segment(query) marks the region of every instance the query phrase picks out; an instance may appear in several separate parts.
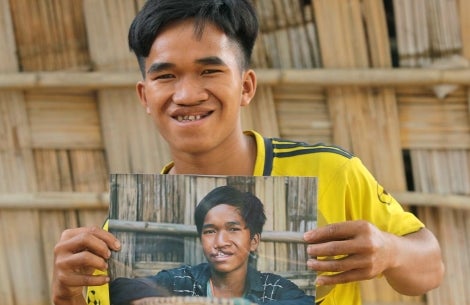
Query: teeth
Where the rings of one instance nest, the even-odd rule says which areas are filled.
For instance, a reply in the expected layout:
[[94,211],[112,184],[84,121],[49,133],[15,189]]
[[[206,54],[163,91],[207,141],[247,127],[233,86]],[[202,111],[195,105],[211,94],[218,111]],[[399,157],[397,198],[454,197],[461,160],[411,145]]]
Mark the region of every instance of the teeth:
[[217,255],[219,257],[225,256],[225,254],[224,253],[219,251]]
[[202,116],[200,115],[186,115],[184,116],[178,116],[177,119],[179,122],[188,121],[193,121],[200,120]]

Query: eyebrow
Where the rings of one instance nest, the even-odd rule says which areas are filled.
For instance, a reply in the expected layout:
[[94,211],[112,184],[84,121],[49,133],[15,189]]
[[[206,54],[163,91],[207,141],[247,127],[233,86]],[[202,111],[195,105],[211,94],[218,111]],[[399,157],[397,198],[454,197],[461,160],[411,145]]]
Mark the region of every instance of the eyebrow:
[[202,65],[223,65],[225,66],[226,64],[220,57],[216,56],[211,56],[202,58],[196,60],[195,63]]
[[[220,57],[216,56],[208,56],[210,57],[206,57],[195,60],[195,63],[201,65],[205,66],[209,65],[226,66],[226,64]],[[149,74],[169,69],[176,67],[176,64],[167,62],[158,62],[152,64],[147,71],[147,74]]]
[[[231,221],[224,223],[224,226],[227,227],[235,225],[240,225],[240,226],[242,225],[241,222],[237,221]],[[216,226],[213,224],[204,224],[202,227],[203,229],[207,228],[211,228]]]
[[152,64],[147,71],[147,74],[149,74],[172,68],[174,68],[176,65],[172,63],[166,62],[162,62],[158,63],[158,62]]

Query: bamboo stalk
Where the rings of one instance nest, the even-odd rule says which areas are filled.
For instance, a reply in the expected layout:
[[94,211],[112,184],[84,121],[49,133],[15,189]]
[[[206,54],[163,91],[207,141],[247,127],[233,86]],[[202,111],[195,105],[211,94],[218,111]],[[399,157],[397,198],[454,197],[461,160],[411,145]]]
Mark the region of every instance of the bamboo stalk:
[[2,0],[0,3],[0,37],[2,37],[2,42],[0,45],[0,59],[2,60],[2,64],[0,67],[0,73],[13,72],[18,71],[18,61],[16,56],[15,39],[14,35],[12,19],[9,2],[8,0]]
[[470,10],[470,1],[462,0],[458,1],[459,9],[459,18],[460,22],[461,38],[463,47],[462,51],[462,55],[469,60],[470,60],[470,18],[468,18],[468,13]]
[[[324,69],[307,69],[303,70],[289,69],[256,69],[259,84],[264,85],[292,84],[328,87],[356,86],[363,87],[388,87],[432,86],[444,84],[468,85],[468,79],[470,79],[470,69],[434,69],[430,68],[416,69],[402,68],[398,69],[386,68],[356,69],[343,69],[328,68]],[[21,73],[6,73],[0,74],[0,90],[52,89],[85,89],[134,88],[137,81],[142,78],[139,72],[39,72],[31,73],[23,72]]]
[[0,209],[26,210],[30,209],[51,210],[65,210],[88,209],[108,209],[109,201],[109,193],[79,192],[68,192],[66,191],[50,192],[42,191],[44,192],[26,193],[19,192],[15,193],[0,193]]
[[[63,192],[44,192],[26,193],[22,192],[14,193],[0,193],[0,209],[14,209],[21,210],[25,209],[56,210],[95,209],[107,209],[109,204],[109,193],[105,192]],[[447,195],[425,192],[394,192],[393,195],[398,201],[405,205],[420,206],[439,207],[463,210],[470,210],[470,196],[466,195]]]
[[[14,300],[16,299],[12,285],[13,285],[10,276],[8,272],[0,272],[0,280],[2,284],[2,302],[6,305],[13,305],[15,304]],[[6,245],[8,245],[7,242],[3,236],[3,231],[0,235],[0,245],[3,245],[0,249],[0,269],[5,271],[10,269],[11,263],[9,253],[5,250],[7,249]],[[3,218],[9,216],[0,210],[0,228],[3,221]]]
[[[142,221],[128,221],[109,219],[109,228],[117,231],[149,233],[164,234],[183,236],[198,237],[196,227],[195,225],[190,225],[174,223],[162,223]],[[262,241],[277,242],[288,242],[303,243],[303,232],[283,231],[276,231],[268,230],[262,232]]]

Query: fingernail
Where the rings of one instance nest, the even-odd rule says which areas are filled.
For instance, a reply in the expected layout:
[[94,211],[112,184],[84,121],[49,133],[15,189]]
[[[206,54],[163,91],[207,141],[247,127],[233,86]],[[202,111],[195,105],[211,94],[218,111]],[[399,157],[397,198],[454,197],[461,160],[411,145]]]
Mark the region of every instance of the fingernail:
[[114,245],[116,249],[120,249],[121,247],[121,243],[119,241],[115,241]]

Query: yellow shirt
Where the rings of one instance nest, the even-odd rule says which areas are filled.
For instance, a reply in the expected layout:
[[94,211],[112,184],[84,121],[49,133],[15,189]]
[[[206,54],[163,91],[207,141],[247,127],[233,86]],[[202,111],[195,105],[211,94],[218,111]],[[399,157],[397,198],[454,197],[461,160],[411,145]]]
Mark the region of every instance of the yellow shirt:
[[[314,145],[279,139],[268,139],[253,131],[249,131],[245,133],[255,137],[257,145],[257,156],[253,176],[313,176],[318,177],[318,225],[340,222],[350,220],[365,220],[375,225],[381,230],[400,236],[417,231],[424,226],[414,215],[403,210],[399,203],[383,189],[358,158],[337,147],[320,144]],[[325,305],[349,304],[356,305],[361,304],[359,284],[354,282],[345,284],[317,287],[316,294],[316,302]],[[98,287],[89,287],[87,295],[89,304],[109,305],[108,284]],[[172,162],[161,171],[164,175],[172,168]]]

